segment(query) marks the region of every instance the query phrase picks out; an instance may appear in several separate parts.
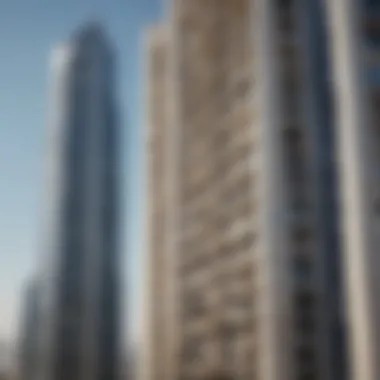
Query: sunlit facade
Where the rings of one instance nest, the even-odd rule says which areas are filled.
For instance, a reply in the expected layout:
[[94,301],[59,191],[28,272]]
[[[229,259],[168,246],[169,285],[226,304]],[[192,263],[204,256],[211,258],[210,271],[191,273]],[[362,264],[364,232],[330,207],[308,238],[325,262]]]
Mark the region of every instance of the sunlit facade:
[[[154,173],[148,172],[149,199],[148,220],[156,218],[151,204],[155,202],[163,207],[162,223],[151,223],[147,258],[151,276],[162,279],[159,287],[156,282],[147,283],[151,298],[159,305],[160,317],[153,302],[145,309],[151,321],[143,336],[146,347],[142,365],[150,363],[143,379],[199,379],[217,370],[244,379],[275,380],[345,380],[343,306],[341,294],[335,149],[335,139],[331,116],[331,74],[327,62],[322,8],[319,0],[306,2],[255,0],[172,0],[165,29],[165,64],[153,73],[148,71],[149,109],[164,111],[165,119],[154,116],[150,125],[150,136],[165,132],[162,143],[166,157],[162,162],[150,139],[147,145],[150,162],[156,166]],[[154,48],[148,52],[149,67],[158,61]],[[152,178],[161,172],[159,189]],[[165,241],[157,246],[155,234]]]

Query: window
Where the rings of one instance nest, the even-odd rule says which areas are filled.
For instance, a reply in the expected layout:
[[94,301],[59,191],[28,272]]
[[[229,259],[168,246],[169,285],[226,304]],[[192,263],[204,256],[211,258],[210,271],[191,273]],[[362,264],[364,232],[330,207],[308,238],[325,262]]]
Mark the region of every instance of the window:
[[294,268],[295,274],[298,279],[309,279],[312,273],[312,264],[309,256],[300,255],[295,257],[294,262]]
[[280,45],[281,53],[282,57],[287,68],[293,68],[296,63],[298,60],[299,51],[298,50],[298,46],[293,42],[288,41],[290,40],[286,40]]
[[297,356],[299,361],[301,365],[306,367],[307,366],[313,365],[315,361],[315,353],[312,347],[303,346],[305,347],[300,347],[297,351]]
[[296,327],[298,331],[304,335],[310,335],[315,333],[316,326],[315,325],[315,320],[312,314],[310,313],[299,313],[296,317]]
[[279,28],[282,33],[288,34],[292,34],[295,29],[295,23],[294,0],[277,0],[275,6],[276,4],[276,9],[278,14]]
[[365,0],[365,6],[367,9],[368,10],[373,10],[375,8],[379,9],[380,7],[380,0]]
[[293,180],[302,180],[305,169],[304,157],[303,140],[301,131],[298,128],[292,127],[284,130],[283,135],[285,155],[287,159],[289,174]]
[[297,75],[298,73],[294,64],[288,63],[284,72],[282,85],[285,97],[284,100],[284,104],[285,110],[289,112],[298,109],[299,100],[297,96],[299,92],[299,79]]
[[276,5],[278,10],[282,11],[286,11],[290,10],[293,6],[294,1],[292,0],[277,0],[277,1]]
[[289,166],[288,170],[289,180],[295,185],[299,186],[299,184],[305,181],[306,175],[305,163],[304,161],[305,159],[302,154],[294,153],[289,157],[290,158],[288,162]]
[[[372,86],[380,86],[380,67],[373,67],[369,69],[369,84]],[[378,101],[378,97],[374,97],[374,100]]]
[[302,140],[302,136],[301,132],[298,128],[294,127],[291,127],[286,129],[283,133],[286,146],[290,148],[299,148],[301,144]]
[[297,312],[303,313],[304,312],[309,312],[314,310],[315,302],[315,298],[314,294],[310,291],[309,291],[303,290],[305,291],[298,291],[295,297],[295,300]]
[[306,211],[309,207],[310,206],[306,196],[303,192],[299,191],[299,189],[293,189],[296,191],[292,193],[292,198],[291,205],[293,209],[293,211],[297,212],[301,212]]
[[310,229],[306,226],[299,226],[293,229],[293,240],[297,243],[304,243],[308,241],[311,237],[311,233]]

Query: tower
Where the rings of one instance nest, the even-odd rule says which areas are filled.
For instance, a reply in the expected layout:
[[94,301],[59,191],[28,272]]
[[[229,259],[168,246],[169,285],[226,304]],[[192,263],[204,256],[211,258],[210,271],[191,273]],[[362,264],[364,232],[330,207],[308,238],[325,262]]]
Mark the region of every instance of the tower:
[[39,360],[38,354],[40,331],[40,300],[39,283],[37,279],[33,278],[27,285],[24,296],[21,319],[22,324],[20,330],[19,353],[19,363],[18,367],[19,375],[21,380],[26,379],[34,380],[37,379]]
[[53,71],[52,116],[49,128],[49,159],[47,204],[46,243],[44,247],[44,262],[41,269],[43,280],[43,317],[45,328],[41,353],[44,362],[43,377],[50,380],[99,379],[115,380],[118,374],[119,334],[119,167],[118,153],[119,125],[116,94],[115,61],[115,52],[99,23],[89,23],[77,31],[67,43],[56,50],[53,57]]
[[[163,176],[158,176],[160,189],[166,189],[163,198],[157,188],[149,189],[154,204],[164,205],[162,224],[151,222],[150,240],[157,233],[165,242],[149,245],[150,264],[164,257],[164,266],[150,266],[155,277],[161,279],[164,289],[150,282],[151,300],[160,292],[160,318],[155,309],[149,311],[152,321],[148,335],[152,338],[160,333],[161,341],[148,347],[150,368],[147,379],[199,379],[220,371],[233,377],[264,380],[318,379],[323,380],[344,379],[344,328],[340,280],[340,248],[339,244],[334,124],[331,115],[331,76],[327,56],[323,9],[320,1],[260,0],[172,0],[165,29],[165,39],[157,41],[157,32],[151,39],[153,45],[160,45],[166,59],[158,64],[156,50],[148,50],[149,65],[161,68],[148,76],[152,96],[148,97],[151,109],[163,111],[165,118],[156,119],[149,125],[151,137],[158,135],[166,153],[163,161],[154,156],[150,160]],[[152,222],[156,216],[151,206],[148,216]],[[149,176],[149,187],[156,183]]]

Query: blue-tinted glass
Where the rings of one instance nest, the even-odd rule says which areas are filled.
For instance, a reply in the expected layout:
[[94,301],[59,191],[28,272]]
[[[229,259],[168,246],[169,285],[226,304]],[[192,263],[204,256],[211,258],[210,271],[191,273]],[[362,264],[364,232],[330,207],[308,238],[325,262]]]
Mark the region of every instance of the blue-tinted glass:
[[380,85],[380,67],[374,67],[376,68],[371,68],[369,71],[369,80],[370,84],[376,85]]
[[370,9],[377,8],[379,8],[380,6],[380,0],[366,0],[365,2],[365,6]]

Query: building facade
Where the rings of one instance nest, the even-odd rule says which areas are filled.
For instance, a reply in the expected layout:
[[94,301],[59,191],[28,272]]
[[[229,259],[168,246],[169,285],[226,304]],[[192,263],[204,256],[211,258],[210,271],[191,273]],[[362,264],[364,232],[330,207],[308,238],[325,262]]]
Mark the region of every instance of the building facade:
[[48,380],[88,380],[117,380],[119,369],[120,336],[119,325],[119,239],[118,235],[119,219],[119,162],[118,157],[119,125],[116,94],[115,52],[102,27],[96,23],[89,23],[75,33],[69,42],[55,51],[53,58],[53,71],[52,112],[49,131],[49,163],[47,185],[47,230],[42,267],[43,296],[42,313],[44,328],[41,350],[43,362],[41,378]]
[[338,131],[341,186],[343,236],[344,244],[345,281],[347,294],[350,356],[352,379],[363,379],[374,380],[380,378],[380,281],[376,270],[380,266],[379,243],[380,234],[379,213],[379,159],[379,114],[380,2],[372,0],[358,2],[347,0],[327,2],[330,26],[331,54],[334,65],[336,107],[338,112],[336,122]]
[[[164,147],[164,161],[149,141],[150,162],[157,168],[148,174],[150,205],[148,212],[151,244],[148,250],[150,300],[146,330],[148,338],[143,362],[149,366],[144,379],[198,379],[217,370],[239,378],[266,380],[345,379],[343,302],[341,295],[335,145],[330,92],[331,74],[328,65],[323,21],[324,15],[321,1],[215,0],[173,0],[170,5],[163,44],[152,37],[153,44],[164,46],[165,65],[157,57],[157,49],[148,52],[149,67],[156,65],[161,69],[148,74],[150,112],[150,136],[165,134],[157,144]],[[152,204],[164,205],[164,217],[157,227],[155,208]],[[160,286],[151,280],[152,276],[161,279]],[[156,245],[155,234],[165,240]],[[149,265],[158,260],[164,265]],[[159,175],[159,185],[152,179]],[[155,110],[165,113],[162,119]]]

